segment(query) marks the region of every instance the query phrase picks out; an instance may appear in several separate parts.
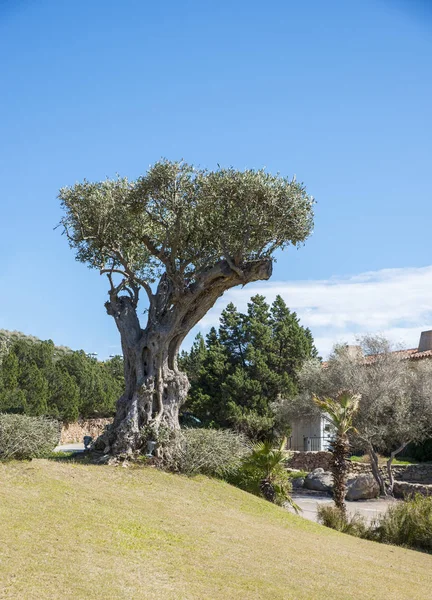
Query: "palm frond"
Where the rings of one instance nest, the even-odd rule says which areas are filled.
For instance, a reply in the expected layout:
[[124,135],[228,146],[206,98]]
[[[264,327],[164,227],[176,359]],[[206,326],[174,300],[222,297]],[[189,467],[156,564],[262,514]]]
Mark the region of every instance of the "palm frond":
[[353,429],[353,418],[358,409],[361,396],[348,390],[343,390],[337,394],[334,398],[330,397],[326,397],[320,398],[313,394],[313,401],[327,416],[329,420],[339,433],[344,434]]

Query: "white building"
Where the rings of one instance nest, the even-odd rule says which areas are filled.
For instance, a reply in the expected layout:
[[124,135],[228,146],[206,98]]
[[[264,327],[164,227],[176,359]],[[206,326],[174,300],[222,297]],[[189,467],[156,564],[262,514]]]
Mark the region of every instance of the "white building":
[[291,450],[302,451],[317,451],[328,450],[333,438],[332,426],[327,419],[325,415],[321,415],[316,417],[293,422],[289,446]]

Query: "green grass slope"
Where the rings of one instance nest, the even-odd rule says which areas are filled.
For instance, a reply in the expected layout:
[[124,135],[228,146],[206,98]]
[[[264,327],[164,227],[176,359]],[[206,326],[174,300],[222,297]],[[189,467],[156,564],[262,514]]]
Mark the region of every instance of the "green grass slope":
[[329,599],[333,600],[407,598],[411,600],[430,598],[432,583],[432,556],[352,538],[312,523],[221,482],[202,477],[193,479],[162,473],[150,468],[116,468],[39,460],[26,463],[0,464],[0,598],[5,599],[139,599],[185,600],[192,599],[263,599],[276,600]]

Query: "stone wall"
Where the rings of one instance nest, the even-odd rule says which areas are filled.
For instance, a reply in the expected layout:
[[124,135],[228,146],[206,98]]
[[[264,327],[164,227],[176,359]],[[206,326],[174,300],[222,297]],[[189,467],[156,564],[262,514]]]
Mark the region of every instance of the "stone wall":
[[332,453],[325,451],[313,451],[307,452],[297,451],[293,451],[291,456],[287,463],[288,468],[297,469],[309,472],[317,468],[322,468],[327,472],[330,468]]
[[[404,465],[396,465],[392,466],[393,475],[395,480],[404,481],[412,483],[419,483],[432,484],[432,464],[426,463],[418,463],[420,464]],[[351,462],[350,467],[350,472],[358,474],[372,473],[372,470],[369,464],[365,463],[359,463]],[[379,467],[384,478],[387,478],[387,468],[386,465]]]
[[428,463],[420,463],[418,464],[409,465],[403,466],[396,466],[392,469],[396,480],[414,483],[428,484],[432,484],[432,464]]
[[[302,470],[309,472],[317,468],[322,468],[326,471],[330,469],[332,454],[326,451],[318,452],[292,452],[292,457],[286,465],[290,468]],[[395,479],[403,482],[423,484],[432,484],[432,464],[428,463],[420,463],[411,465],[396,465],[391,468]],[[367,463],[349,462],[349,473],[353,475],[368,474],[372,473],[371,466]],[[387,470],[386,465],[380,467],[380,470],[385,479],[387,479]]]
[[419,493],[425,496],[432,496],[432,485],[427,485],[416,483],[412,483],[401,481],[395,481],[393,490],[395,498],[403,498]]
[[361,463],[349,461],[349,472],[353,474],[368,474],[372,473],[372,471],[371,466],[367,463]]
[[61,431],[60,443],[63,444],[82,442],[85,435],[89,435],[95,439],[102,433],[106,425],[112,423],[113,419],[105,418],[96,419],[80,420],[76,422],[68,424],[64,424]]

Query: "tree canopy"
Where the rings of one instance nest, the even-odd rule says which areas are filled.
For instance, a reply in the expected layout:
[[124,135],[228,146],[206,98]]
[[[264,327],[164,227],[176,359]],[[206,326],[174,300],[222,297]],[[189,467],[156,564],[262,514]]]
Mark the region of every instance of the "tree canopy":
[[211,172],[185,163],[162,160],[151,167],[147,174],[133,181],[122,178],[93,183],[86,181],[61,189],[59,194],[65,213],[61,223],[78,260],[108,275],[110,279],[117,274],[122,278],[118,284],[111,287],[118,292],[128,289],[132,297],[140,286],[144,287],[152,300],[151,286],[165,271],[178,294],[196,283],[206,270],[225,259],[242,280],[244,263],[271,258],[275,250],[302,243],[311,234],[313,223],[313,198],[309,196],[301,183],[259,170],[237,171],[231,168]]

